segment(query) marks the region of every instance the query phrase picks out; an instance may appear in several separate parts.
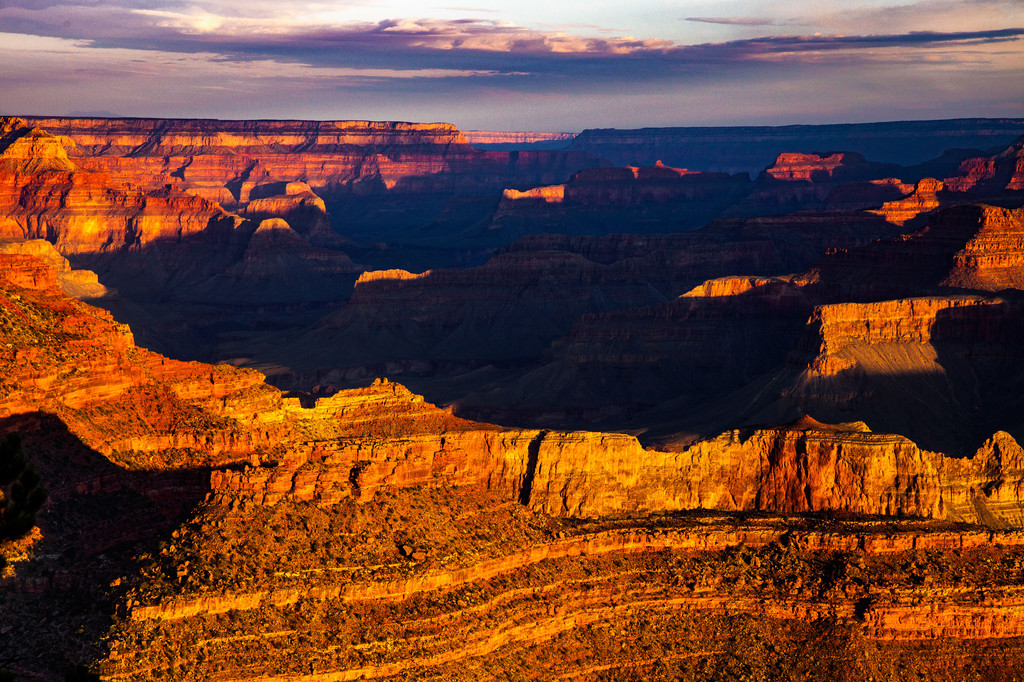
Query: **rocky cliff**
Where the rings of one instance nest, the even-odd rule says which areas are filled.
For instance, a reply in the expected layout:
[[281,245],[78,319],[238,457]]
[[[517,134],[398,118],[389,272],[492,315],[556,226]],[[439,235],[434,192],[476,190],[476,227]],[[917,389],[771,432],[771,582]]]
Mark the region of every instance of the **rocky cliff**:
[[1008,209],[992,206],[967,204],[942,209],[930,215],[924,227],[892,239],[853,249],[840,249],[829,255],[801,278],[835,301],[850,300],[876,300],[937,291],[939,286],[995,291],[1018,286],[1016,253],[1022,216],[1021,209]]
[[506,186],[534,185],[560,181],[579,167],[598,163],[588,154],[550,151],[488,152],[475,150],[452,124],[352,121],[233,121],[170,119],[108,119],[28,118],[29,124],[75,141],[76,163],[131,179],[144,188],[167,177],[179,178],[188,190],[229,207],[248,203],[253,188],[278,182],[303,181],[323,197],[384,191],[403,193],[469,191]]
[[230,233],[241,221],[213,203],[186,193],[171,183],[144,190],[125,187],[124,178],[113,178],[109,172],[85,170],[68,156],[62,139],[27,125],[22,119],[8,119],[6,127],[12,129],[0,141],[0,236],[8,238],[46,238],[64,254],[118,250],[124,248],[140,248],[158,241],[175,241],[192,235]]
[[[616,674],[718,678],[734,670],[800,670],[808,638],[829,646],[847,642],[830,664],[855,676],[891,664],[936,676],[951,670],[964,641],[1001,652],[976,654],[978,668],[998,677],[1024,626],[1018,623],[1017,569],[1023,560],[1019,532],[998,530],[1023,523],[1024,453],[1012,435],[997,432],[966,460],[926,451],[904,437],[870,432],[863,424],[827,425],[807,418],[783,427],[736,430],[675,450],[649,449],[625,434],[509,429],[463,420],[387,380],[318,400],[311,408],[266,386],[255,372],[172,361],[134,346],[129,330],[58,290],[56,268],[25,252],[0,254],[1,347],[6,346],[1,425],[22,431],[52,494],[38,534],[2,550],[8,564],[0,605],[16,617],[2,641],[20,652],[15,672],[56,679],[64,663],[91,660],[104,679],[355,679],[361,677],[486,675],[519,671],[526,678],[592,674],[593,665]],[[775,279],[706,283],[685,300],[728,299],[772,286]],[[783,512],[745,520],[692,510]],[[882,522],[854,513],[929,518],[946,522]],[[701,670],[682,664],[700,651]],[[833,327],[844,328],[839,315],[821,315]],[[881,647],[885,663],[863,663]],[[986,524],[989,529],[951,525],[954,520]],[[842,522],[821,512],[847,512]]]
[[700,227],[716,217],[750,191],[750,181],[746,175],[729,176],[723,173],[704,173],[668,167],[659,162],[647,167],[602,168],[584,169],[574,174],[564,184],[535,188],[524,191],[506,189],[488,230],[507,237],[539,232],[554,232],[564,234],[599,234],[603,232],[678,231]]
[[1005,150],[993,156],[985,157],[972,157],[961,162],[955,175],[946,180],[947,185],[954,190],[974,193],[983,196],[1001,196],[1024,189],[1024,138],[1019,138]]

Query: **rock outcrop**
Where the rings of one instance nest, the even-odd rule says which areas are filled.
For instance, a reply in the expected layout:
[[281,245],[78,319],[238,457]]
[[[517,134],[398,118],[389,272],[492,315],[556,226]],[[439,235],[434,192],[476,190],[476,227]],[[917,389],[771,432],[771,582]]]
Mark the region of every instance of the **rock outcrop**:
[[1004,195],[1010,192],[1018,192],[1024,189],[1024,138],[1019,138],[1004,151],[989,157],[975,157],[964,160],[959,166],[955,175],[946,179],[945,183],[952,190],[971,193],[983,197]]
[[97,275],[93,271],[72,269],[67,259],[60,255],[51,243],[41,239],[25,240],[0,240],[0,253],[32,256],[44,262],[56,275],[56,281],[62,291],[70,297],[82,300],[98,299],[108,294],[108,289],[99,283]]
[[7,127],[14,128],[0,142],[0,237],[25,239],[42,238],[53,243],[63,255],[144,247],[158,241],[176,241],[192,235],[229,233],[242,221],[209,201],[187,194],[170,182],[143,190],[125,187],[123,178],[114,179],[110,173],[83,169],[67,155],[61,139],[24,124],[20,119],[11,119]]
[[535,149],[544,148],[557,149],[567,147],[574,138],[576,133],[558,132],[519,132],[470,130],[463,133],[468,143],[473,146],[480,149]]
[[[33,533],[0,545],[0,661],[19,677],[57,679],[83,660],[106,680],[333,680],[366,678],[959,679],[967,666],[982,679],[1013,680],[1024,656],[1020,575],[1024,560],[1024,379],[1021,216],[1002,166],[974,166],[975,189],[1003,202],[918,212],[950,198],[931,180],[910,189],[895,179],[862,179],[846,193],[834,184],[863,165],[856,156],[786,156],[758,183],[765,202],[792,190],[847,212],[724,218],[697,232],[672,235],[532,235],[494,253],[485,266],[461,270],[394,262],[362,274],[324,228],[326,215],[369,224],[378,209],[422,211],[392,230],[424,250],[438,234],[466,236],[468,245],[491,226],[476,211],[499,200],[547,212],[585,201],[625,215],[684,201],[686,183],[725,179],[665,167],[585,170],[566,182],[572,154],[479,152],[451,126],[355,123],[52,120],[57,138],[9,117],[0,120],[3,235],[44,235],[47,240],[0,242],[0,436],[17,431],[50,496]],[[62,248],[76,266],[93,261],[167,307],[166,325],[206,309],[212,334],[236,331],[221,311],[240,311],[247,325],[299,307],[310,323],[347,282],[356,284],[350,301],[301,333],[262,336],[270,351],[249,361],[300,378],[305,391],[286,397],[255,370],[174,360],[137,346],[131,329],[72,296],[119,299],[64,259]],[[384,379],[335,390],[393,369],[449,394],[476,395],[479,415],[511,406],[530,412],[542,428],[514,428],[465,418],[469,412]],[[626,425],[617,433],[565,426],[566,421],[608,418]],[[492,192],[489,197],[446,202],[461,191]],[[903,218],[925,226],[894,239]],[[446,205],[419,242],[423,216],[437,216],[438,200]],[[360,246],[360,256],[385,252],[386,246]],[[215,225],[193,229],[207,209]]]
[[918,182],[911,194],[900,199],[885,202],[880,209],[873,212],[883,216],[890,222],[900,225],[904,225],[920,216],[931,212],[939,208],[942,204],[940,196],[944,189],[944,184],[932,178],[927,178]]
[[[961,641],[995,642],[1000,656],[977,655],[979,669],[1000,671],[1022,631],[1016,583],[1024,541],[1014,529],[1024,523],[1024,451],[1009,433],[995,432],[971,458],[959,459],[921,449],[903,436],[870,432],[863,424],[823,424],[807,417],[784,427],[740,429],[675,450],[647,449],[628,434],[512,429],[466,421],[387,380],[320,399],[311,408],[261,383],[257,372],[169,360],[134,346],[130,332],[103,312],[67,297],[58,289],[56,269],[33,255],[0,252],[1,425],[22,431],[53,483],[42,531],[14,553],[0,605],[18,617],[3,635],[42,667],[16,662],[16,671],[52,677],[104,630],[102,613],[81,625],[55,605],[73,592],[116,614],[104,651],[89,654],[102,676],[113,679],[331,679],[521,671],[523,677],[589,674],[594,665],[623,674],[663,675],[675,659],[653,662],[655,648],[702,656],[714,676],[728,675],[729,666],[801,666],[803,642],[847,643],[841,670],[882,646],[904,670],[942,671]],[[738,298],[793,286],[780,279],[749,278],[706,284],[680,301]],[[902,332],[896,323],[878,326],[878,338],[925,339],[924,323]],[[837,331],[826,346],[830,352],[844,352],[842,316],[821,314]],[[871,520],[858,514],[944,519],[946,524]],[[774,513],[747,522],[708,511]],[[744,647],[723,650],[717,642],[740,636]],[[961,521],[985,524],[987,529],[949,525]],[[844,522],[820,513],[847,513]]]
[[668,167],[659,161],[652,166],[584,169],[576,173],[563,184],[539,187],[523,191],[507,188],[489,227],[490,231],[508,236],[542,232],[554,232],[564,234],[599,234],[605,232],[636,232],[640,224],[647,232],[680,231],[703,226],[748,193],[752,186],[747,176],[700,172]]
[[854,249],[841,249],[827,256],[802,278],[832,300],[877,300],[937,291],[939,286],[994,291],[1020,287],[1020,263],[1018,257],[1024,213],[1021,209],[1008,209],[992,206],[967,204],[942,209],[930,215],[924,227],[899,237]]
[[169,176],[181,180],[187,189],[233,209],[253,199],[252,191],[262,186],[295,181],[305,182],[321,197],[379,192],[408,193],[470,191],[507,186],[530,186],[560,181],[579,168],[599,162],[585,153],[550,151],[501,152],[475,150],[452,124],[354,121],[234,121],[163,119],[28,118],[29,124],[75,141],[76,164],[131,179],[142,188]]
[[[556,339],[568,333],[576,317],[665,304],[722,272],[768,275],[794,271],[813,263],[828,250],[899,232],[899,228],[874,215],[807,215],[720,221],[700,231],[675,235],[527,236],[497,253],[482,267],[460,270],[436,269],[414,275],[382,271],[361,276],[347,305],[321,320],[313,329],[280,338],[254,355],[252,363],[286,389],[319,384],[341,385],[380,374],[423,373],[432,367],[463,368],[487,363],[538,359]],[[628,314],[615,318],[625,325],[621,334],[629,335]],[[486,400],[474,402],[481,410],[489,407]],[[663,314],[637,313],[653,320]],[[686,324],[682,313],[673,329]]]
[[264,219],[270,217],[276,217],[286,220],[290,226],[309,239],[330,241],[333,234],[327,214],[326,206],[323,200],[313,192],[305,182],[288,182],[282,187],[269,187],[261,196],[251,199],[245,209],[245,214],[254,219]]
[[862,155],[848,152],[836,152],[809,154],[788,152],[779,155],[775,160],[764,172],[764,177],[778,181],[791,182],[798,181],[816,183],[828,181],[854,181],[871,179],[878,176],[880,171],[877,164],[869,164]]

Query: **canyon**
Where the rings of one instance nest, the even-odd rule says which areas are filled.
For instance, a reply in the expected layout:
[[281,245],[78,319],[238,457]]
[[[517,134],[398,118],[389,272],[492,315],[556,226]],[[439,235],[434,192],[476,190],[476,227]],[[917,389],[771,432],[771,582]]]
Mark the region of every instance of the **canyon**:
[[[31,681],[89,674],[105,680],[606,679],[1016,680],[1023,640],[1024,470],[1022,207],[1020,120],[747,129],[585,131],[579,135],[463,133],[450,124],[0,117],[0,436],[16,433],[49,498],[28,535],[0,543],[0,668]],[[721,145],[716,163],[680,161],[674,149]]]

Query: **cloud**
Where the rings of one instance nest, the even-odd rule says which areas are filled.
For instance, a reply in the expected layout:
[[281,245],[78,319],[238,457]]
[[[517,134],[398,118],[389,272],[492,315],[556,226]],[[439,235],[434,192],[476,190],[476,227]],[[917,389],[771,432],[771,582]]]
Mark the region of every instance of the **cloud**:
[[[338,106],[372,102],[382,117],[451,119],[443,107],[476,107],[479,127],[487,127],[487,111],[563,110],[576,112],[584,101],[600,110],[615,111],[644,102],[672,100],[680,112],[702,100],[710,109],[700,115],[726,115],[726,109],[779,113],[792,103],[806,108],[813,95],[798,98],[786,84],[800,83],[830,93],[820,107],[871,100],[876,111],[905,97],[899,77],[933,85],[917,95],[923,107],[941,97],[949,101],[1020,102],[1019,76],[1024,30],[1002,20],[952,31],[932,30],[933,23],[914,23],[928,7],[944,12],[952,7],[952,0],[925,0],[909,7],[876,9],[874,17],[898,17],[871,30],[845,31],[869,23],[869,10],[835,12],[821,20],[792,16],[689,17],[687,21],[748,28],[746,36],[769,26],[773,35],[698,44],[631,36],[593,26],[524,26],[495,17],[446,19],[400,16],[369,21],[313,21],[313,5],[265,0],[146,0],[122,4],[114,0],[55,5],[47,0],[0,0],[0,104],[0,110],[25,111],[21,102],[43,102],[78,92],[63,110],[118,110],[102,100],[109,96],[125,114],[154,116],[170,110],[181,115],[260,116],[312,116],[338,117]],[[818,35],[777,35],[803,25],[823,26],[829,21],[837,28]],[[1007,4],[998,0],[955,0],[994,14]],[[729,95],[737,104],[707,105]],[[359,118],[373,115],[362,109],[347,114]],[[401,103],[410,109],[386,114]],[[842,92],[859,93],[856,101]]]
[[961,31],[983,30],[996,26],[1020,25],[1024,19],[1021,0],[921,0],[913,3],[877,7],[863,6],[815,16],[815,24],[825,31],[861,32],[872,27],[884,26],[892,33],[916,31],[947,31],[952,26]]
[[778,19],[766,17],[686,17],[685,21],[714,24],[742,26],[777,26],[792,23]]

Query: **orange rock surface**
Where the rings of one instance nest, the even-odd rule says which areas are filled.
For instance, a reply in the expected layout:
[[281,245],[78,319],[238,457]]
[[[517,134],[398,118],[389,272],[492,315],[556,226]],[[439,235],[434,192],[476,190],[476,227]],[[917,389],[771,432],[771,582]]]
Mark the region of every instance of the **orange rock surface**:
[[[738,529],[731,521],[667,516],[673,510],[833,512],[913,516],[1017,526],[1024,517],[1024,452],[1009,434],[997,433],[970,459],[957,459],[922,450],[907,438],[805,419],[786,427],[734,430],[676,451],[647,449],[625,434],[508,429],[465,421],[388,381],[338,393],[307,408],[263,384],[255,371],[172,361],[134,346],[130,332],[96,309],[68,298],[57,287],[57,269],[34,256],[4,252],[0,257],[0,363],[4,380],[0,414],[7,428],[32,427],[31,415],[56,414],[73,436],[122,470],[212,467],[208,498],[148,561],[139,580],[117,590],[120,614],[100,669],[106,677],[130,680],[163,676],[234,680],[300,675],[311,680],[393,676],[416,670],[444,676],[454,666],[494,665],[520,671],[506,654],[532,649],[545,663],[525,677],[547,677],[567,636],[611,667],[644,671],[650,646],[707,647],[707,632],[756,632],[788,651],[827,618],[867,643],[924,641],[934,656],[921,659],[894,647],[904,665],[931,666],[958,641],[1011,642],[1023,632],[1015,583],[1005,576],[1023,556],[1019,534],[972,530],[801,529],[799,520]],[[119,493],[100,476],[67,491],[55,487],[56,501]],[[997,561],[982,597],[972,587],[983,556]],[[927,590],[920,589],[918,561],[944,562]],[[600,624],[613,623],[629,650],[606,647]],[[558,674],[588,669],[570,661]],[[761,657],[747,651],[741,660],[760,665]],[[166,481],[155,497],[173,494]],[[90,540],[99,548],[115,540]]]
[[889,221],[896,224],[902,225],[913,219],[937,209],[941,204],[938,194],[944,189],[943,183],[930,177],[918,182],[912,194],[896,201],[885,202],[880,209],[873,212],[883,216]]
[[983,194],[1010,191],[1019,191],[1024,189],[1024,138],[1020,138],[1002,152],[991,157],[976,157],[962,162],[956,175],[945,180],[946,186],[956,191],[969,191]]
[[230,121],[167,119],[114,119],[28,118],[30,124],[75,141],[75,162],[88,169],[101,170],[147,188],[176,177],[188,190],[233,209],[250,202],[255,187],[303,180],[320,196],[387,191],[400,193],[432,191],[470,190],[523,181],[535,184],[558,181],[581,166],[596,164],[597,160],[584,153],[551,151],[484,152],[473,149],[452,124],[351,121]]
[[175,240],[204,232],[231,232],[242,220],[225,212],[215,204],[184,192],[168,179],[166,184],[144,190],[125,187],[124,178],[114,179],[108,171],[86,169],[67,156],[61,139],[26,125],[19,119],[11,119],[6,127],[14,129],[0,140],[0,238],[44,238],[54,244],[62,254],[108,251],[142,246],[160,240]]
[[966,204],[941,209],[930,215],[924,227],[896,238],[853,249],[839,249],[824,259],[803,277],[834,300],[875,300],[912,295],[916,292],[934,291],[939,285],[993,291],[1021,287],[1019,257],[1024,209],[1010,209],[985,205]]
[[766,169],[765,174],[773,179],[783,181],[802,181],[813,182],[823,180],[837,179],[850,174],[852,168],[856,174],[856,167],[865,165],[866,161],[862,155],[853,153],[844,153],[839,152],[828,154],[816,154],[784,153],[779,155],[774,164]]

